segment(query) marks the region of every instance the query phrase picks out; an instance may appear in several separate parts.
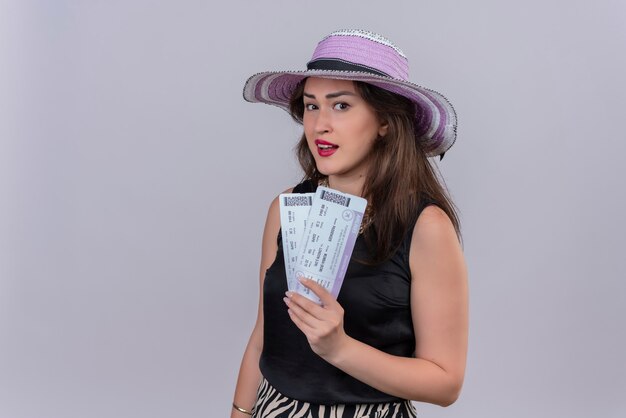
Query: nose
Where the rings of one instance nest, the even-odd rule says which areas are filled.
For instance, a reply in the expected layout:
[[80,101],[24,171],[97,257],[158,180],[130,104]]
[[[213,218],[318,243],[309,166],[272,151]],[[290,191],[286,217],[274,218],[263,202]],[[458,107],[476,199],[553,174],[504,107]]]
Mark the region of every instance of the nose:
[[317,112],[317,116],[315,122],[315,130],[318,134],[327,133],[331,131],[331,117],[329,113],[328,109],[322,108]]

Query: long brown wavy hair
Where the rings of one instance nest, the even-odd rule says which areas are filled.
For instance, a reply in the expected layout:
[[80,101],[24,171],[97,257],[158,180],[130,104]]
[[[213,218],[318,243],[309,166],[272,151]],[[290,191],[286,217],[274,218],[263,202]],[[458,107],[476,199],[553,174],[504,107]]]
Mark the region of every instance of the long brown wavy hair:
[[[375,86],[359,81],[354,81],[357,92],[374,110],[380,121],[388,123],[388,129],[385,136],[376,140],[368,157],[370,162],[364,185],[363,196],[371,207],[371,222],[364,233],[370,256],[366,264],[377,264],[390,258],[402,242],[407,233],[416,220],[417,210],[430,203],[437,205],[448,215],[460,239],[460,226],[456,209],[434,163],[429,160],[416,137],[414,124],[416,109],[412,101],[404,97]],[[304,134],[296,147],[296,153],[304,173],[304,179],[310,179],[318,183],[327,177],[318,171]],[[293,119],[302,125],[304,109],[303,95],[305,79],[297,87],[292,94],[290,104],[290,112]]]

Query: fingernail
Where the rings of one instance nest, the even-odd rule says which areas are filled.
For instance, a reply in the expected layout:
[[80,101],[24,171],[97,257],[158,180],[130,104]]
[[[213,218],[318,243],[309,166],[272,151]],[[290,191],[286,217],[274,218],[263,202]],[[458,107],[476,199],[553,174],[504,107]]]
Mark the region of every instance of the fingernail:
[[291,298],[293,294],[293,292],[292,291],[289,291],[285,292],[285,295],[289,298]]
[[290,302],[290,299],[286,297],[284,297],[283,300],[288,306]]

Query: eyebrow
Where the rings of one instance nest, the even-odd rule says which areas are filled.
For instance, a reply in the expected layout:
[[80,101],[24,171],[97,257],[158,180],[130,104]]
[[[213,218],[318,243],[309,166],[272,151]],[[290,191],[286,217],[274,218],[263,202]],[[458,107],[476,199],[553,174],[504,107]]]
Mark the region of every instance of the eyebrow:
[[[337,91],[339,92],[330,93],[325,96],[327,99],[331,99],[339,97],[345,95],[352,96],[356,96],[356,94],[350,91]],[[308,98],[315,99],[315,95],[304,92],[303,91],[303,95]]]

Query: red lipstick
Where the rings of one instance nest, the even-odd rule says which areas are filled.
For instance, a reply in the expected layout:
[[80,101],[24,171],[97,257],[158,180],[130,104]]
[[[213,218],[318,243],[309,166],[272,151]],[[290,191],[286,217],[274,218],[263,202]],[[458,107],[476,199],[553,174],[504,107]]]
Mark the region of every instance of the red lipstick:
[[321,139],[317,139],[316,138],[315,143],[317,146],[317,150],[319,155],[323,157],[327,157],[330,156],[335,153],[339,146],[337,145]]

